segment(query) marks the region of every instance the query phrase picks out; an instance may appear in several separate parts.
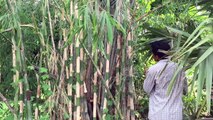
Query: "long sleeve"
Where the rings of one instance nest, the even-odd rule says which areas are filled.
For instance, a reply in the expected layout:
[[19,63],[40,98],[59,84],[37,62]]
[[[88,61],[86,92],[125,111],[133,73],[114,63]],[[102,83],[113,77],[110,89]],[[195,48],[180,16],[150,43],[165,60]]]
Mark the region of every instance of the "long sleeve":
[[155,83],[155,75],[156,73],[149,69],[146,75],[146,79],[144,81],[143,87],[144,91],[148,94],[150,94],[154,87]]

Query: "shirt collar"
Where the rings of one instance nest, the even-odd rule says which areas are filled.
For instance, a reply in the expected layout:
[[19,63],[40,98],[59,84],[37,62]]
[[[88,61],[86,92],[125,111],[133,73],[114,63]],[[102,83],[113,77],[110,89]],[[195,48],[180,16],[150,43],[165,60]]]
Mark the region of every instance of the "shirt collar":
[[165,57],[165,58],[158,61],[159,62],[166,62],[170,61],[171,57],[169,56],[167,57]]

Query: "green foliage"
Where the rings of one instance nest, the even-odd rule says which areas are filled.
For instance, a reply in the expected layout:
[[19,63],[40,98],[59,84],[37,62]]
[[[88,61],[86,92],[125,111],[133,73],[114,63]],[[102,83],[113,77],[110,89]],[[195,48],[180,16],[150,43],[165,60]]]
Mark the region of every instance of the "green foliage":
[[9,120],[13,119],[13,115],[9,110],[5,103],[1,102],[0,103],[0,118],[5,120]]
[[[191,68],[195,68],[192,74],[194,76],[191,82],[192,86],[196,84],[196,88],[197,92],[189,93],[189,96],[184,98],[187,99],[188,97],[188,101],[184,104],[192,104],[192,101],[189,103],[192,97],[194,99],[193,103],[192,108],[201,109],[201,105],[209,108],[204,110],[210,111],[211,96],[212,82],[212,51],[212,37],[213,33],[212,28],[212,8],[213,2],[208,0],[202,1],[174,1],[165,5],[164,7],[160,7],[155,11],[151,11],[155,9],[149,6],[155,7],[163,5],[168,1],[155,0],[157,1],[139,1],[138,5],[140,9],[135,13],[141,12],[141,7],[143,15],[149,15],[141,20],[142,21],[138,21],[137,26],[136,34],[138,34],[137,43],[135,46],[135,54],[134,63],[136,71],[135,76],[136,90],[139,89],[138,93],[144,97],[141,87],[144,79],[143,73],[144,69],[151,65],[149,61],[150,59],[149,45],[152,41],[159,40],[166,37],[171,39],[171,42],[173,47],[169,54],[172,56],[172,60],[180,64],[180,66],[183,66],[187,69]],[[197,118],[203,113],[203,108],[202,111],[196,116]],[[172,87],[172,83],[174,83],[174,79],[170,86],[170,90]],[[136,14],[140,16],[136,16],[140,18],[141,15]]]
[[46,120],[50,118],[49,115],[45,114],[47,115],[41,115],[40,120]]
[[194,120],[192,119],[197,119],[201,116],[205,116],[206,106],[205,108],[206,104],[205,99],[203,96],[201,99],[201,103],[202,103],[199,107],[199,109],[195,109],[196,107],[196,97],[194,93],[192,94],[186,96],[185,95],[183,99],[184,103],[184,109],[185,119]]

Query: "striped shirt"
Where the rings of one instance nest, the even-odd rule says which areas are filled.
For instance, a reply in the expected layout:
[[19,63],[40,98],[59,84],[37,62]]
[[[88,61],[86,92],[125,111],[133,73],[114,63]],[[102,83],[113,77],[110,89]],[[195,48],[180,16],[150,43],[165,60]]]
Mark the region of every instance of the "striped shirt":
[[164,60],[161,60],[156,64],[149,68],[147,72],[143,87],[145,91],[149,96],[149,111],[148,116],[149,120],[181,120],[183,119],[182,110],[183,109],[182,96],[184,91],[187,92],[187,83],[184,72],[183,71],[179,72],[176,78],[176,80],[172,89],[172,90],[169,95],[167,94],[168,90],[168,87],[173,77],[175,72],[177,71],[178,65],[175,63],[166,59],[162,59]]

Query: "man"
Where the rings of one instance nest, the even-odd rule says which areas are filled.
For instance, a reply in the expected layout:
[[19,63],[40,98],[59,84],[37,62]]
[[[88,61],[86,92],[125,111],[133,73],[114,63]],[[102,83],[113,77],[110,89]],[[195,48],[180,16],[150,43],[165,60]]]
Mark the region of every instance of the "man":
[[169,60],[168,56],[166,53],[170,50],[170,46],[168,42],[164,40],[160,40],[162,41],[158,41],[151,43],[151,49],[153,56],[154,59],[157,63],[149,68],[147,72],[146,73],[146,79],[145,79],[143,87],[145,91],[149,96],[149,112],[148,116],[149,120],[182,120],[183,118],[182,111],[183,107],[182,98],[183,92],[187,92],[187,84],[184,72],[181,69],[178,73],[175,79],[176,79],[173,87],[169,95],[168,92],[168,87],[174,75],[178,70],[178,65],[175,63]]

